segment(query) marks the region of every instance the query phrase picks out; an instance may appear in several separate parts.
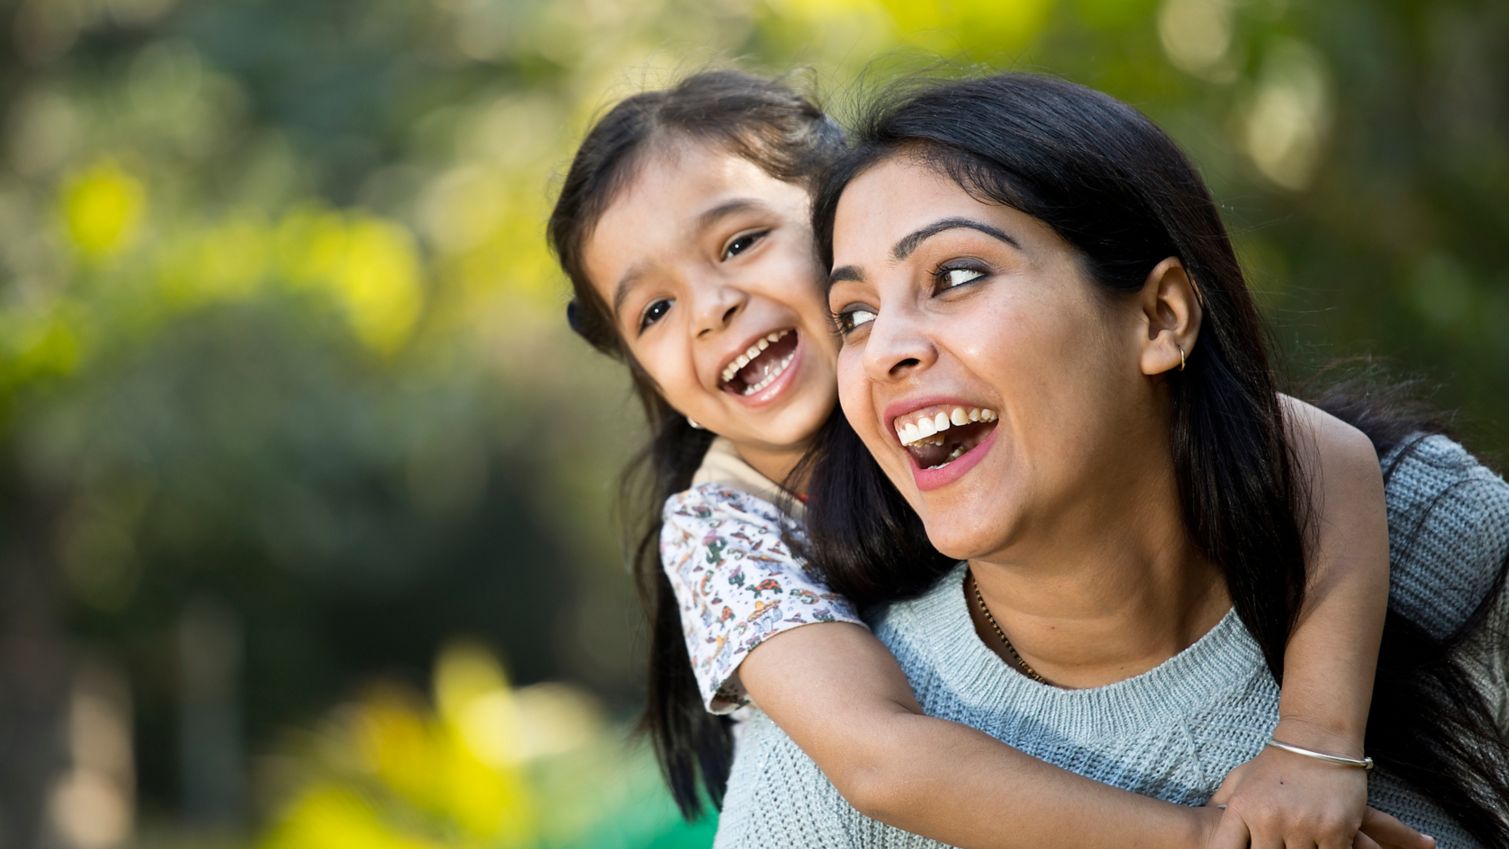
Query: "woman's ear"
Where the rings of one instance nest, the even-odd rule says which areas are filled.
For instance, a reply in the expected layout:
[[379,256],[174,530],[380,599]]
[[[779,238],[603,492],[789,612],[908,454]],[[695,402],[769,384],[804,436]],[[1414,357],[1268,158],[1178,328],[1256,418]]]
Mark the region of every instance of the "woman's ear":
[[1140,368],[1145,375],[1154,375],[1184,369],[1193,356],[1203,314],[1200,297],[1194,281],[1190,278],[1179,259],[1170,256],[1158,263],[1148,275],[1138,296],[1140,316],[1146,330],[1140,354]]

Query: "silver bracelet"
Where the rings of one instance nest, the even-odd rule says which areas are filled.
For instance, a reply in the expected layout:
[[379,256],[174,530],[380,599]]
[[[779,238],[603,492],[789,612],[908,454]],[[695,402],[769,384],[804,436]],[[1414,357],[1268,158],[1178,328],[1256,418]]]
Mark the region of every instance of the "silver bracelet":
[[1267,745],[1284,751],[1337,765],[1360,768],[1369,771],[1373,769],[1375,763],[1371,757],[1365,757],[1358,759],[1320,752],[1285,743],[1274,738],[1270,738]]

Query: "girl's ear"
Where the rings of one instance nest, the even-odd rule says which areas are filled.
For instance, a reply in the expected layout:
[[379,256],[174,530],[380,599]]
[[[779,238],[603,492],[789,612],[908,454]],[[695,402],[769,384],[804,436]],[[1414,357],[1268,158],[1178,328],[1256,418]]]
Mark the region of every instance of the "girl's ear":
[[1148,275],[1138,295],[1140,318],[1145,330],[1140,353],[1140,369],[1146,375],[1155,375],[1185,369],[1193,357],[1203,314],[1200,297],[1195,282],[1190,278],[1179,259],[1171,256],[1158,263]]

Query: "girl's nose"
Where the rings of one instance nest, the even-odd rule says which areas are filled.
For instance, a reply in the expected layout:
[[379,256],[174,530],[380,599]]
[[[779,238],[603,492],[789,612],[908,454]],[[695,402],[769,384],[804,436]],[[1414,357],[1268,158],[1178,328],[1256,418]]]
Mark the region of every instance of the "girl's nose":
[[737,287],[720,284],[710,284],[697,299],[695,311],[695,331],[699,338],[715,332],[728,325],[747,303],[747,295]]

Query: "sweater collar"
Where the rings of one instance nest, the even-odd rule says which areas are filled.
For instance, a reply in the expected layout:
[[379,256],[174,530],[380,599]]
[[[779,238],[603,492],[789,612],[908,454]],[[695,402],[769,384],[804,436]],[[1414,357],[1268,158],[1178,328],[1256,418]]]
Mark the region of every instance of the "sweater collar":
[[895,621],[900,639],[913,639],[927,666],[965,703],[986,710],[999,710],[1001,705],[1013,705],[1013,713],[1072,734],[1131,733],[1150,724],[1185,720],[1225,692],[1234,692],[1264,681],[1273,685],[1259,649],[1233,610],[1191,646],[1154,668],[1133,677],[1099,687],[1070,690],[1035,682],[1013,669],[987,648],[975,631],[964,589],[965,564],[960,563],[920,598],[894,605],[882,618]]

